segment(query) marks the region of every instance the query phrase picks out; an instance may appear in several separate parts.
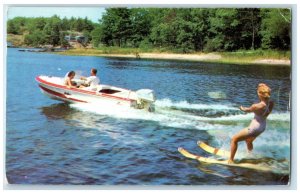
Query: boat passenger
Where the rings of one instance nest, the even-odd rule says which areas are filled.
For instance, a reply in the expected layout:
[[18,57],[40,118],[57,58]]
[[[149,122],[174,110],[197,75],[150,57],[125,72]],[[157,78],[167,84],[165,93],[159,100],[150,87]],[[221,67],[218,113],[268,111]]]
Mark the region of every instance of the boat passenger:
[[71,80],[75,77],[75,73],[74,71],[70,71],[70,73],[69,71],[64,81],[64,85],[65,85],[69,88],[76,88],[76,83],[73,81]]
[[257,94],[259,98],[260,102],[252,105],[250,107],[246,107],[240,106],[240,110],[244,111],[245,112],[254,112],[254,117],[249,126],[245,128],[233,136],[231,140],[231,148],[230,157],[228,161],[229,164],[234,163],[234,157],[236,153],[238,146],[238,142],[243,141],[245,141],[247,146],[248,151],[251,152],[253,149],[253,142],[259,135],[265,131],[266,125],[266,120],[268,116],[271,112],[274,106],[274,102],[270,100],[271,93],[271,89],[270,88],[267,84],[261,83],[260,83],[257,88]]
[[80,79],[85,81],[84,84],[83,84],[79,87],[83,88],[90,89],[92,90],[96,88],[98,84],[99,86],[100,82],[100,79],[96,76],[97,74],[97,69],[92,68],[90,74],[90,76],[88,77],[80,77],[82,78]]

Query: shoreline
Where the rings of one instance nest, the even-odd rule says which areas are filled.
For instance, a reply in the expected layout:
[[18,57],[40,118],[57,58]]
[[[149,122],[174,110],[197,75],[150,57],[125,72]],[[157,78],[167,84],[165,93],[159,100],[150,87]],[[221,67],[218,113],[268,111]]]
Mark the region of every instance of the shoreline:
[[[189,61],[196,62],[208,62],[221,63],[242,64],[240,65],[247,64],[255,64],[260,65],[258,64],[269,65],[275,65],[290,66],[290,60],[278,59],[258,59],[251,61],[242,61],[236,60],[238,61],[230,60],[223,60],[222,56],[218,54],[212,54],[214,53],[195,55],[197,54],[173,54],[151,53],[142,53],[140,54],[139,55],[139,59],[148,59],[169,60]],[[110,57],[129,58],[137,58],[135,55],[131,54],[104,54],[101,56],[106,57]]]
[[[78,48],[74,49],[60,51],[51,51],[53,52],[46,51],[44,52],[63,55],[82,56],[93,56],[113,58],[143,59],[148,60],[166,60],[177,61],[200,62],[212,63],[223,64],[250,65],[257,65],[280,66],[291,66],[291,61],[285,58],[266,56],[260,56],[258,55],[254,56],[240,55],[233,52],[228,55],[228,53],[220,53],[216,52],[208,53],[203,53],[183,54],[163,52],[136,52],[135,54],[133,50],[129,52],[120,52],[100,50],[89,48]],[[17,48],[26,48],[24,47],[14,47]],[[28,48],[35,48],[33,47],[25,47]]]
[[291,66],[291,61],[288,59],[279,59],[264,57],[246,58],[248,57],[232,57],[222,56],[222,54],[216,53],[210,53],[188,54],[164,53],[152,53],[148,52],[140,53],[133,54],[133,53],[126,54],[116,53],[103,53],[102,51],[93,49],[76,49],[57,53],[63,55],[86,56],[94,56],[105,57],[118,58],[141,59],[166,60],[188,61],[195,62],[201,62],[216,63],[227,64],[250,65],[260,65],[283,66]]

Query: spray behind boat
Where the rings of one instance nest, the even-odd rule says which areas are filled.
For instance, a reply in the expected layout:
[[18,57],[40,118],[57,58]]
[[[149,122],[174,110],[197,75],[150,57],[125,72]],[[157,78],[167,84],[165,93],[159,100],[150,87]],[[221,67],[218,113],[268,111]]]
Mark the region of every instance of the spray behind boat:
[[149,89],[141,89],[136,91],[137,99],[137,100],[133,105],[134,108],[143,109],[145,109],[149,111],[150,112],[154,112],[155,110],[154,103],[156,99],[155,100],[155,95],[153,90]]

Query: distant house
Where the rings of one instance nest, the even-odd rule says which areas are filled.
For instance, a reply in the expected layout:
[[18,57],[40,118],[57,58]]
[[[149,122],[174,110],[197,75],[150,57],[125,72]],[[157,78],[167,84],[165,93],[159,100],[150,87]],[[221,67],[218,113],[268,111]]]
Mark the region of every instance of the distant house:
[[75,36],[68,35],[63,38],[70,43],[71,42],[76,42],[84,44],[87,43],[88,39],[87,37],[81,35]]
[[76,42],[76,38],[73,36],[68,35],[64,37],[65,40],[69,42]]
[[76,36],[75,38],[77,42],[81,43],[85,43],[83,44],[87,43],[88,39],[87,37],[83,36]]

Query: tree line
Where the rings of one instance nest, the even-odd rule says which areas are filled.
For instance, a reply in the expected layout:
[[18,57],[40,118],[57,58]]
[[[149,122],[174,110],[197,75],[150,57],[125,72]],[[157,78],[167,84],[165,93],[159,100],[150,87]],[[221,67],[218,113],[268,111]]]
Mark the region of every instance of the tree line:
[[40,44],[46,43],[56,45],[63,44],[63,38],[67,31],[75,31],[82,32],[87,36],[94,47],[113,46],[120,47],[143,48],[163,48],[177,52],[187,53],[200,51],[204,52],[219,51],[229,51],[259,49],[266,49],[289,50],[291,37],[291,9],[265,8],[130,8],[108,8],[98,23],[93,23],[87,19],[71,19],[61,19],[56,16],[49,18],[15,18],[8,21],[7,26],[8,33],[19,34],[26,32],[25,40],[27,44],[39,43]]
[[41,17],[36,18],[16,17],[12,19],[7,21],[7,33],[10,34],[20,35],[24,35],[24,42],[26,45],[33,46],[45,45],[47,44],[55,46],[59,45],[63,46],[69,43],[63,38],[67,35],[75,35],[79,32],[84,35],[90,38],[90,33],[94,28],[95,24],[86,18],[82,19],[83,18],[75,18],[73,17],[69,19],[65,18],[61,19],[56,15],[49,18]]

